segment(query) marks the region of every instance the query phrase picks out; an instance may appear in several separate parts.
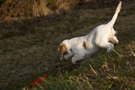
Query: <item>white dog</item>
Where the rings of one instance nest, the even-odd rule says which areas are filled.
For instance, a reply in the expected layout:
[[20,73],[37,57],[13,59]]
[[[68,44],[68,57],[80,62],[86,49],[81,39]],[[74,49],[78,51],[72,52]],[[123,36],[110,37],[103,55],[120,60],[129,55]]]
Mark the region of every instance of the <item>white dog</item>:
[[116,45],[119,42],[116,36],[115,37],[116,32],[113,27],[116,20],[119,12],[120,12],[122,2],[120,1],[118,6],[112,19],[109,23],[100,25],[98,26],[89,33],[88,35],[80,37],[76,37],[69,40],[64,40],[60,45],[58,49],[58,50],[60,54],[60,59],[61,61],[64,57],[64,59],[68,59],[68,58],[72,57],[72,63],[75,64],[76,64],[76,62],[86,57],[89,57],[94,54],[98,51],[99,51],[100,48],[106,48],[107,50],[107,52],[113,49],[115,43]]

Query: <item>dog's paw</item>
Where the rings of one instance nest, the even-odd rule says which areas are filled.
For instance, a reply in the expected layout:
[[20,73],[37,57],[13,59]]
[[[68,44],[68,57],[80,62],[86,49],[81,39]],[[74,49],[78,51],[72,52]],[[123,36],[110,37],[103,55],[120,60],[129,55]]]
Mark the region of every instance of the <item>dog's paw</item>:
[[77,62],[77,60],[73,59],[72,60],[72,64],[76,64]]
[[60,61],[64,60],[63,59],[63,57],[60,57]]
[[68,56],[65,55],[64,58],[66,60],[68,60]]
[[110,43],[109,44],[107,47],[107,52],[111,51],[114,47],[114,45]]
[[116,36],[113,37],[115,41],[115,44],[118,44],[119,42]]
[[113,44],[118,44],[119,42],[116,36],[115,36],[111,38],[109,38],[109,42]]

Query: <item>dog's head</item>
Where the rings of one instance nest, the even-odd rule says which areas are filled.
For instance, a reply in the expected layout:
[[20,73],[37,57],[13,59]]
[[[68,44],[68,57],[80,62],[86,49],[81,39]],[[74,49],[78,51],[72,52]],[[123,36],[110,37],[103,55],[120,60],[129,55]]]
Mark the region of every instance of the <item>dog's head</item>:
[[64,56],[65,55],[69,52],[67,52],[67,47],[65,43],[64,43],[60,44],[60,46],[58,47],[58,51],[60,55],[60,60],[62,60]]

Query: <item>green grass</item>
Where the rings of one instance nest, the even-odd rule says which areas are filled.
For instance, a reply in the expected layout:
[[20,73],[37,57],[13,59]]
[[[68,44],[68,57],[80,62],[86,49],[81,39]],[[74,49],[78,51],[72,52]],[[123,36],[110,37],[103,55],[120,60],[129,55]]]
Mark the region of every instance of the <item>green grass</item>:
[[[90,10],[78,9],[69,11],[64,14],[55,15],[37,18],[30,19],[19,21],[11,22],[11,24],[1,23],[0,26],[0,85],[0,89],[5,90],[15,90],[22,89],[24,86],[29,88],[29,84],[31,83],[43,75],[48,74],[49,76],[45,81],[41,83],[37,86],[32,89],[58,90],[75,90],[104,89],[122,89],[120,90],[127,89],[135,89],[135,55],[134,57],[135,49],[135,22],[134,17],[135,11],[134,7],[135,5],[134,3],[126,6],[123,6],[116,23],[114,28],[118,33],[118,38],[120,42],[114,49],[123,56],[121,57],[116,53],[112,51],[108,53],[104,49],[95,55],[87,59],[79,61],[76,65],[72,65],[71,60],[59,61],[59,56],[57,52],[57,49],[59,45],[64,39],[71,38],[88,34],[90,31],[98,25],[108,22],[114,14],[115,8],[102,9],[94,10]],[[94,71],[97,73],[95,75]]]

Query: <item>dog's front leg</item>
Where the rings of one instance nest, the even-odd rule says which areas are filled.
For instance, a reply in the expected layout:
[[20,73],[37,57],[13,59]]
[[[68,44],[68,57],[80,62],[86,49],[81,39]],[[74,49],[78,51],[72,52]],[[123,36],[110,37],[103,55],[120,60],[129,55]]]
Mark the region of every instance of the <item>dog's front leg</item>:
[[84,58],[84,56],[80,55],[74,55],[72,58],[72,64],[76,64],[77,62],[78,61]]
[[66,59],[66,60],[70,58],[72,55],[73,57],[73,53],[69,52],[71,53],[69,53],[63,57]]

